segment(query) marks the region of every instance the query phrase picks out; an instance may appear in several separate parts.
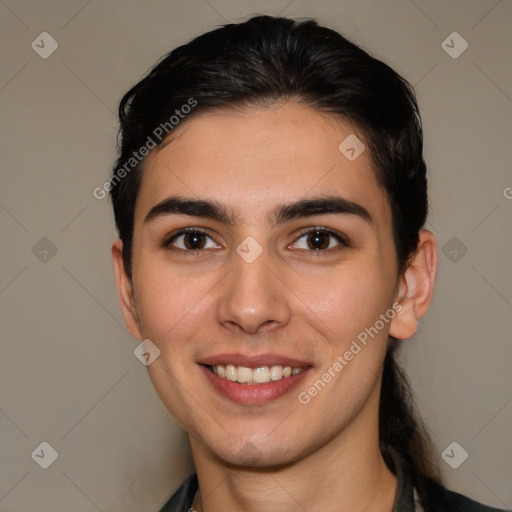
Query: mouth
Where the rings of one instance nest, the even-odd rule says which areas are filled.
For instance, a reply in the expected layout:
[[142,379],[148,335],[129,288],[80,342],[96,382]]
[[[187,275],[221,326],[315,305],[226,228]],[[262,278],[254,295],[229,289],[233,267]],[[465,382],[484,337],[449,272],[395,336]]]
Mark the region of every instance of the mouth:
[[254,357],[249,357],[235,354],[217,356],[203,360],[199,364],[204,374],[215,390],[223,397],[240,404],[249,405],[256,405],[275,400],[287,394],[301,382],[313,367],[310,363],[290,358],[271,355],[265,355]]
[[231,363],[226,365],[206,365],[206,367],[220,378],[233,382],[250,385],[258,385],[278,381],[300,374],[306,368],[302,367],[297,367],[277,365],[270,366],[261,366],[254,368],[243,366],[238,366]]

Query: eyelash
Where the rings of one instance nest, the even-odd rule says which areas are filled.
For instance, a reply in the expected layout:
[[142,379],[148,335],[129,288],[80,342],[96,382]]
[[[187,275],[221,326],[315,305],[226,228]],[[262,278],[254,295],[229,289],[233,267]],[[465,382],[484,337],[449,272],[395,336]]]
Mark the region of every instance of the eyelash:
[[[204,249],[198,249],[194,250],[177,248],[173,248],[171,244],[179,237],[191,233],[195,233],[207,236],[216,243],[217,243],[209,233],[209,232],[199,228],[191,227],[184,228],[164,239],[162,247],[174,252],[178,252],[183,254],[200,253],[204,251]],[[338,232],[331,229],[319,226],[305,228],[300,231],[298,236],[293,243],[295,243],[303,237],[310,234],[314,234],[318,232],[333,237],[341,246],[346,247],[350,246],[349,242],[346,236]],[[328,252],[330,253],[333,249],[336,250],[336,248],[330,248],[326,249],[314,250],[298,249],[315,254]]]
[[[301,230],[299,235],[294,243],[305,235],[314,234],[318,232],[329,235],[333,238],[338,242],[339,242],[340,246],[349,247],[349,242],[347,237],[341,233],[331,229],[320,226],[314,226],[316,227],[305,228]],[[331,251],[333,248],[329,249],[321,250],[311,250],[307,252],[317,253]]]

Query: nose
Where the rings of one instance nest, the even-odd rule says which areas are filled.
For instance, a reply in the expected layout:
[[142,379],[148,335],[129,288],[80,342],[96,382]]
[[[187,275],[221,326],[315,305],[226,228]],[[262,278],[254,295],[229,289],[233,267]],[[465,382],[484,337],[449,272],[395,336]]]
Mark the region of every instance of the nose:
[[290,321],[291,315],[290,305],[291,293],[278,275],[277,265],[273,265],[266,250],[256,260],[249,263],[236,253],[233,254],[233,265],[231,270],[223,281],[217,312],[219,323],[233,330],[239,329],[249,334],[255,334],[261,331],[274,329],[280,326],[284,326]]

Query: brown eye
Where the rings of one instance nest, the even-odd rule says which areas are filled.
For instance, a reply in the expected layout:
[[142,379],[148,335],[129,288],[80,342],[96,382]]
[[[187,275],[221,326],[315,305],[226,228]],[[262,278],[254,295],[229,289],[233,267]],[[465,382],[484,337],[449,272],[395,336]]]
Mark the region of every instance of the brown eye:
[[162,245],[174,250],[189,251],[199,251],[203,249],[220,248],[207,233],[196,229],[188,229],[178,232],[169,239]]
[[324,232],[316,231],[318,232],[311,233],[307,235],[307,244],[310,249],[318,250],[322,249],[326,249],[329,247],[330,239],[330,235]]
[[194,250],[201,249],[205,247],[206,241],[206,237],[204,234],[197,232],[191,232],[183,235],[184,244],[187,249]]
[[339,233],[326,229],[314,228],[303,231],[301,236],[296,241],[293,245],[298,249],[310,251],[324,251],[329,249],[338,248],[342,246],[348,247],[349,245],[345,236]]

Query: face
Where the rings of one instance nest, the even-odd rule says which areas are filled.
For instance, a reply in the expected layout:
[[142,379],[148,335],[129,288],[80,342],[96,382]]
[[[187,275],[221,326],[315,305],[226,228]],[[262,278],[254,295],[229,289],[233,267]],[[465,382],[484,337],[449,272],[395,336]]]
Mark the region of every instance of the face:
[[353,160],[346,157],[337,147],[352,133],[364,140],[363,135],[351,125],[292,102],[269,108],[236,113],[220,111],[197,115],[174,132],[170,143],[148,156],[136,208],[133,247],[133,293],[131,310],[124,315],[134,337],[151,340],[162,352],[147,370],[162,401],[196,443],[223,461],[242,464],[256,453],[259,465],[281,464],[302,458],[339,436],[362,418],[376,417],[381,368],[393,319],[397,288],[396,254],[393,242],[390,208],[384,191],[376,182],[368,149]]

